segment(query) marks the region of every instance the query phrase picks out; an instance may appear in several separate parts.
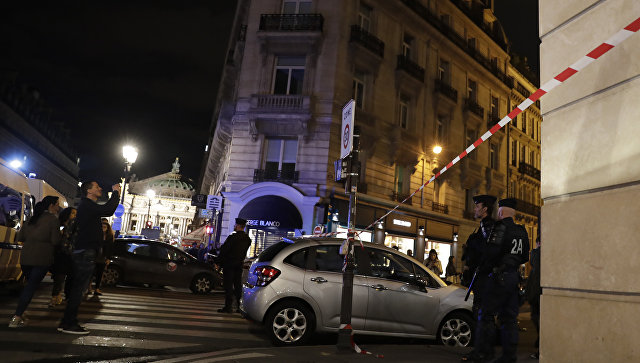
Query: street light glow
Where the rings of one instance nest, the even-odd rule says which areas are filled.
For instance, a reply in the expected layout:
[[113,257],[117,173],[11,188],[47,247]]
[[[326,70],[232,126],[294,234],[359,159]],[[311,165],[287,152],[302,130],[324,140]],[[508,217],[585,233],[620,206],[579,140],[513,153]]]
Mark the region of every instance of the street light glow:
[[146,191],[146,195],[149,197],[147,198],[154,198],[156,193],[155,192],[153,189],[149,189]]
[[136,161],[138,154],[138,152],[136,148],[132,146],[128,145],[124,146],[123,146],[122,150],[124,159],[125,159],[128,164],[132,164]]
[[438,145],[437,145],[433,147],[433,151],[436,155],[437,154],[441,153],[442,149],[442,147]]
[[23,164],[20,160],[17,159],[13,159],[9,164],[12,168],[16,169],[20,168]]

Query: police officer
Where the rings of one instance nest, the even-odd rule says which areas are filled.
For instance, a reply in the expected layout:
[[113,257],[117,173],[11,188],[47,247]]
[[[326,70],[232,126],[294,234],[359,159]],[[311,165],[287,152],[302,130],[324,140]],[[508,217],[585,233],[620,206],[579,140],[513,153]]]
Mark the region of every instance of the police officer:
[[223,284],[225,292],[225,306],[217,311],[223,313],[231,313],[234,311],[233,307],[234,297],[239,306],[242,290],[242,270],[247,251],[251,244],[251,240],[244,230],[247,222],[245,219],[239,218],[235,219],[234,233],[227,237],[219,252],[218,261],[223,270]]
[[487,277],[480,310],[476,336],[476,352],[472,357],[472,361],[482,361],[493,357],[493,338],[495,334],[495,316],[498,315],[501,323],[501,339],[503,347],[502,356],[496,361],[501,362],[515,362],[518,339],[517,317],[519,309],[518,267],[529,260],[529,242],[527,233],[524,227],[514,223],[513,218],[515,214],[516,202],[515,198],[508,198],[499,201],[498,220],[495,224],[489,237],[483,258],[478,272]]
[[[473,281],[471,288],[474,294],[472,310],[474,321],[478,321],[478,314],[482,300],[482,289],[485,284],[486,276],[475,272],[481,263],[488,238],[495,222],[492,216],[494,210],[494,206],[497,198],[490,195],[477,195],[472,198],[475,204],[474,213],[474,218],[480,221],[480,226],[469,236],[465,245],[465,251],[461,259],[465,262],[463,270],[463,284],[467,286]],[[461,361],[470,361],[472,357],[477,356],[475,347],[472,352],[463,356]],[[475,274],[475,279],[472,278]]]

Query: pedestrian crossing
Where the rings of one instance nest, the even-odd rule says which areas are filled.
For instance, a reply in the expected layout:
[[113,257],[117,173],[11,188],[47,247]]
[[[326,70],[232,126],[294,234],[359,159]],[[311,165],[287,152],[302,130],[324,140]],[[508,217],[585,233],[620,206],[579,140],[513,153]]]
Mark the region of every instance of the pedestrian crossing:
[[219,292],[204,296],[182,292],[136,289],[116,287],[105,290],[102,296],[83,301],[78,316],[80,323],[92,332],[85,336],[62,334],[56,330],[64,310],[64,304],[49,310],[47,306],[50,297],[45,293],[51,290],[43,287],[34,297],[27,311],[29,320],[26,328],[8,329],[7,324],[17,305],[17,298],[0,300],[0,316],[7,317],[0,327],[0,348],[3,362],[19,362],[36,360],[75,361],[112,361],[126,357],[128,361],[136,361],[134,357],[141,357],[142,361],[154,360],[169,356],[180,356],[179,361],[204,361],[208,362],[266,357],[265,353],[252,352],[249,348],[270,347],[269,339],[259,326],[248,322],[238,314],[220,314],[216,310],[224,305],[224,295]]

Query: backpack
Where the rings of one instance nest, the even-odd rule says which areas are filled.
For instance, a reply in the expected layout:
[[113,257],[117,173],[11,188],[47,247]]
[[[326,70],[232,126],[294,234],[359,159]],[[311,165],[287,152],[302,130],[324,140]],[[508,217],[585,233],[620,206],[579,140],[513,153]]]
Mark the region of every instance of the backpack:
[[71,220],[63,230],[62,243],[62,251],[66,254],[71,255],[74,249],[75,249],[75,245],[77,240],[78,230],[78,221],[77,223],[78,217]]

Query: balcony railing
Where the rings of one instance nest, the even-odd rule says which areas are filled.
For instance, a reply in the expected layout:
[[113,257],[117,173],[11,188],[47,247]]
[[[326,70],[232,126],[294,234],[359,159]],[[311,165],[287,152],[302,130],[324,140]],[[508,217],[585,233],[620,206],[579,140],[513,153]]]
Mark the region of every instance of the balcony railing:
[[254,169],[254,173],[253,182],[260,182],[271,181],[280,182],[286,184],[298,183],[299,171],[289,171],[266,169]]
[[465,103],[465,108],[475,114],[481,118],[484,118],[484,111],[483,107],[482,107],[473,100],[469,99],[467,99]]
[[449,213],[449,210],[448,205],[435,202],[432,202],[432,209],[433,211],[442,213],[447,214]]
[[498,123],[501,119],[498,115],[494,114],[488,114],[487,119],[487,127],[490,129]]
[[529,164],[521,162],[519,166],[519,172],[523,174],[527,175],[535,179],[540,180],[541,177],[540,170]]
[[[394,192],[393,192],[391,196],[391,199],[394,201],[402,202],[406,198],[410,195],[409,194],[405,194]],[[411,205],[412,205],[412,198],[410,198],[406,200],[404,204]]]
[[516,89],[520,94],[526,98],[527,98],[530,96],[530,92],[521,84],[518,82],[516,82]]
[[318,31],[322,32],[324,20],[322,14],[262,14],[260,19],[259,30],[262,31]]
[[540,214],[540,206],[537,206],[533,204],[520,199],[516,199],[516,210],[519,212],[529,214],[535,216],[539,216]]
[[250,101],[251,108],[256,109],[260,109],[266,111],[301,111],[308,110],[310,106],[309,103],[310,98],[308,96],[300,95],[252,95]]
[[417,64],[415,63],[407,57],[403,55],[398,55],[397,60],[397,69],[402,70],[406,72],[413,77],[417,79],[421,82],[424,82],[425,70]]
[[[442,20],[428,8],[421,4],[419,0],[400,0],[420,17],[440,31],[444,35],[468,54],[475,59],[505,84],[509,88],[513,86],[513,78],[508,76],[487,58],[473,47],[469,45],[468,41],[457,33],[451,26]],[[499,31],[495,31],[489,27],[486,23],[482,23],[486,25],[481,26],[499,45],[505,49],[504,41]],[[475,18],[471,19],[477,22]]]
[[457,90],[448,84],[443,81],[439,79],[435,79],[435,90],[440,93],[452,100],[452,101],[457,102]]
[[376,54],[382,58],[384,57],[384,49],[385,45],[384,42],[372,34],[362,28],[358,25],[351,25],[351,31],[350,42],[355,42],[360,44],[369,50]]

